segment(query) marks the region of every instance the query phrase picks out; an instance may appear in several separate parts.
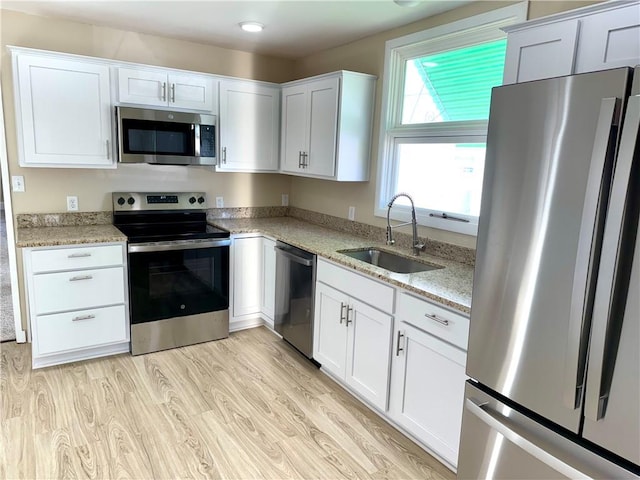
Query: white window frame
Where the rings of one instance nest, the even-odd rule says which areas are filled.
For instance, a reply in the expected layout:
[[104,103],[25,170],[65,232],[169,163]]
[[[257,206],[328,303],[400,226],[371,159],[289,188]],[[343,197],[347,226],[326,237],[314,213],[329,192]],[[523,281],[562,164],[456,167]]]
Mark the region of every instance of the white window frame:
[[[429,137],[436,143],[439,138],[454,137],[464,137],[478,143],[486,142],[488,120],[402,125],[401,119],[403,100],[403,91],[406,61],[435,53],[500,39],[506,36],[500,29],[506,26],[526,20],[528,2],[522,2],[455,22],[387,41],[385,51],[382,108],[378,157],[378,167],[374,216],[387,218],[387,201],[395,194],[396,168],[394,160],[396,139],[403,138]],[[429,216],[430,213],[443,213],[423,208],[416,208],[418,224],[431,227],[469,235],[477,235],[478,218],[458,215],[467,219],[468,223],[449,220]],[[400,221],[411,221],[410,207],[394,204],[389,218]]]

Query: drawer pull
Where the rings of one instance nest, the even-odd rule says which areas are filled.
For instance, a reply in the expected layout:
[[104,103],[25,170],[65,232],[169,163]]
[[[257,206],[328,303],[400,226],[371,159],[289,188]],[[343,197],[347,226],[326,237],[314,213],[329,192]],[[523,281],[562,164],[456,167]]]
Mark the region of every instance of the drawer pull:
[[93,254],[89,253],[76,253],[68,255],[68,258],[76,258],[89,257]]
[[396,350],[396,356],[399,356],[400,352],[404,350],[404,348],[400,348],[400,342],[402,337],[404,337],[404,334],[399,331],[398,332]]
[[80,316],[79,316],[72,318],[72,321],[79,321],[93,319],[95,318],[95,315],[91,314],[88,315]]
[[69,281],[74,281],[89,280],[93,278],[93,276],[91,275],[84,275],[82,276],[75,276],[70,278]]
[[443,325],[448,326],[449,326],[449,322],[450,323],[448,319],[444,319],[439,317],[435,314],[425,314],[425,318],[426,317],[435,321]]

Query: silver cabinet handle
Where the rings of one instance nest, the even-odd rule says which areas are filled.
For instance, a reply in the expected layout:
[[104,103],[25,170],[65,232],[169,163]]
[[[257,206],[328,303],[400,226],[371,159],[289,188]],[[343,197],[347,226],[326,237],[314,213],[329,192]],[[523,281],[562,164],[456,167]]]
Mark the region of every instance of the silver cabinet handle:
[[509,420],[499,413],[492,411],[486,403],[480,404],[478,401],[468,397],[465,401],[465,409],[476,417],[488,426],[494,431],[499,433],[530,455],[536,458],[543,463],[568,478],[592,478],[561,460],[562,456],[559,452],[550,452],[542,448],[520,434],[501,421],[502,419]]
[[222,163],[226,164],[227,160],[227,147],[223,147],[222,150]]
[[76,281],[89,280],[93,278],[93,276],[91,275],[84,275],[82,276],[75,276],[70,278],[69,281]]
[[171,102],[175,103],[175,83],[172,83],[171,86]]
[[111,155],[110,142],[108,138],[106,141],[107,159],[110,159],[111,157]]
[[302,166],[303,168],[307,168],[308,167],[308,163],[307,161],[308,155],[306,152],[302,152]]
[[608,189],[613,158],[612,153],[615,146],[615,137],[612,133],[620,112],[620,100],[616,98],[604,98],[601,102],[586,191],[582,213],[570,304],[567,353],[564,369],[563,403],[569,408],[576,409],[582,405],[586,364],[587,346],[589,339],[589,327],[584,306],[589,301],[587,297],[595,268],[595,252],[600,251],[600,240],[607,201],[606,194],[600,194]]
[[90,253],[76,253],[68,255],[68,258],[76,258],[89,257],[93,255]]
[[440,317],[435,314],[431,314],[425,313],[424,316],[441,324],[447,326],[449,326],[450,321],[448,319],[444,319]]
[[345,320],[345,314],[344,310],[346,306],[344,303],[345,302],[341,302],[340,311],[340,324],[342,324]]
[[346,315],[346,326],[348,327],[350,323],[354,323],[353,322],[352,318],[350,321],[350,313],[354,312],[353,311],[353,307],[349,307],[348,305]]
[[166,89],[166,82],[163,82],[162,85],[162,100],[165,101],[167,100]]
[[401,338],[405,336],[404,335],[401,331],[398,331],[397,341],[396,350],[396,356],[399,356],[400,352],[400,351],[404,351],[404,348],[400,348],[400,346]]
[[94,319],[96,316],[92,314],[88,314],[90,315],[79,316],[72,318],[72,321],[80,321],[85,320]]
[[301,168],[303,167],[302,158],[302,151],[299,151],[299,163],[298,167]]
[[[640,94],[629,98],[619,145],[605,227],[592,316],[591,335],[589,342],[588,367],[586,375],[586,394],[584,404],[585,417],[595,422],[605,417],[612,380],[612,364],[615,360],[621,326],[617,322],[623,321],[620,305],[624,304],[624,291],[630,287],[626,271],[630,262],[623,245],[630,243],[624,237],[629,235],[627,225],[629,214],[629,206],[634,196],[632,171],[635,167],[634,163],[637,158],[637,147],[640,125]],[[638,292],[628,290],[626,302]],[[627,320],[635,320],[627,316]]]

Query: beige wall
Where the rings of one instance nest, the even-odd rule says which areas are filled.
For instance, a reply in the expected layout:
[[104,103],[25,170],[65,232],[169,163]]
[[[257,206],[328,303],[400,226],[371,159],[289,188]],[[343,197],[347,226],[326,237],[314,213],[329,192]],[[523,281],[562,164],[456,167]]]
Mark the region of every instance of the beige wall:
[[[317,211],[347,219],[349,205],[356,206],[356,221],[381,226],[386,226],[386,219],[374,216],[379,134],[385,42],[392,39],[505,6],[514,2],[492,1],[479,1],[448,12],[376,35],[339,47],[321,52],[298,61],[295,66],[295,77],[300,78],[341,69],[358,71],[378,76],[373,133],[371,170],[370,181],[365,183],[340,183],[297,177],[292,181],[290,202],[294,206]],[[529,7],[529,18],[535,18],[587,5],[595,2],[559,1],[533,1]],[[419,233],[434,239],[469,247],[475,247],[475,237],[422,227]]]
[[2,83],[10,174],[25,176],[26,193],[12,193],[13,213],[66,212],[66,195],[78,195],[80,211],[111,210],[110,192],[124,190],[203,190],[211,197],[224,196],[225,206],[263,206],[280,205],[282,193],[289,193],[291,177],[275,174],[245,174],[215,173],[211,168],[143,165],[120,165],[114,170],[78,169],[22,168],[18,166],[10,56],[5,46],[12,45],[107,58],[267,81],[280,82],[290,79],[293,71],[293,61],[156,36],[88,25],[76,22],[0,10],[2,57]]

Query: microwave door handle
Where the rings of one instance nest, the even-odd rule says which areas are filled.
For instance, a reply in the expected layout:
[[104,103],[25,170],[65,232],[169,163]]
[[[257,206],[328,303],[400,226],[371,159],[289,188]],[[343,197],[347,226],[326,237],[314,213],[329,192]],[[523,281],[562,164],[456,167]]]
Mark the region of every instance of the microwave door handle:
[[195,152],[195,157],[200,157],[201,146],[200,125],[200,124],[191,125],[194,130]]

